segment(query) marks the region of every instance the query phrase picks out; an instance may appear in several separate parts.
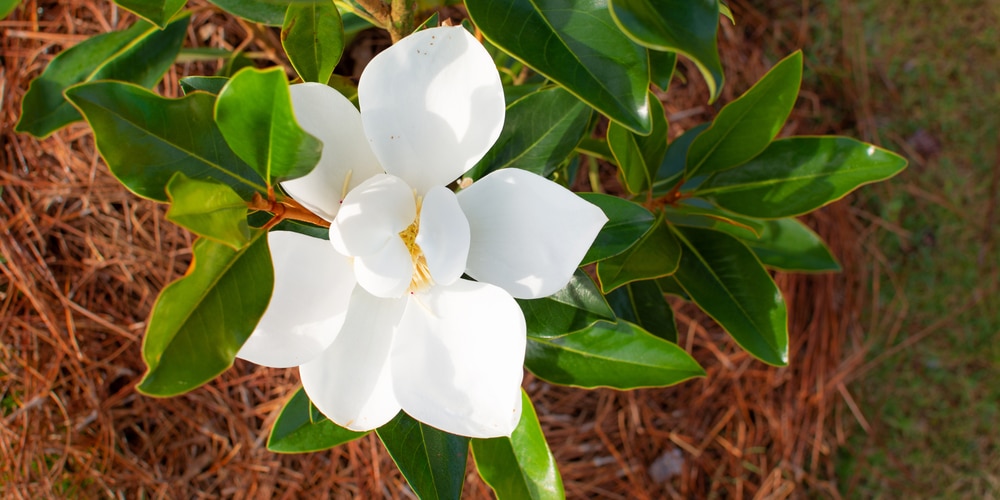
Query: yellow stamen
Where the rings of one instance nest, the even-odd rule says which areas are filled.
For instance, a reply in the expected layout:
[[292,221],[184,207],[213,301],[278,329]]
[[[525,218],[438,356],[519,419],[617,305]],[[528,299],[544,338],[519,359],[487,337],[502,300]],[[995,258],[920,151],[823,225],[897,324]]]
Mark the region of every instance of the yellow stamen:
[[413,222],[405,229],[399,233],[410,254],[411,259],[413,266],[413,273],[408,291],[412,293],[422,290],[434,284],[423,251],[415,241],[419,230],[420,214],[422,203],[422,197],[416,197],[416,216]]
[[354,170],[350,169],[346,173],[342,188],[342,194],[340,198],[341,202],[345,199],[347,194],[349,190],[349,184]]

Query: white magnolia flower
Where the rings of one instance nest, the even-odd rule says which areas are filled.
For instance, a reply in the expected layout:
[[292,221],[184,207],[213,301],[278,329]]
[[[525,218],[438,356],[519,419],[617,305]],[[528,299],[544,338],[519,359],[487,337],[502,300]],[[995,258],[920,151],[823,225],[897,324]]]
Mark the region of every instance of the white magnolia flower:
[[524,316],[514,298],[547,297],[565,286],[606,219],[601,210],[545,178],[516,168],[496,171],[456,194],[445,187],[477,163],[500,135],[505,109],[502,88],[494,63],[481,45],[461,27],[441,27],[412,34],[372,59],[359,83],[360,113],[339,93],[319,83],[292,86],[293,108],[302,127],[325,143],[321,162],[311,174],[282,185],[296,200],[331,222],[329,242],[289,232],[272,232],[268,235],[275,271],[275,289],[266,314],[237,356],[272,367],[299,366],[304,389],[319,410],[339,425],[356,430],[372,430],[391,420],[401,409],[417,420],[451,433],[474,437],[509,436],[519,421],[526,336]]

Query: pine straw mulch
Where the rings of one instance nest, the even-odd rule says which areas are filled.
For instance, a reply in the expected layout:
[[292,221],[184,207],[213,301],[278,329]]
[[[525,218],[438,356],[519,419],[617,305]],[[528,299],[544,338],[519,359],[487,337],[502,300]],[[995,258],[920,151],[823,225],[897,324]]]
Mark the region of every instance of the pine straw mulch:
[[[215,381],[180,398],[154,399],[137,394],[134,388],[144,369],[139,350],[147,315],[159,290],[185,272],[193,237],[163,220],[164,207],[131,195],[111,177],[96,152],[88,127],[77,123],[41,141],[12,132],[28,82],[59,52],[90,35],[128,26],[134,17],[103,0],[27,1],[11,17],[0,22],[0,103],[2,107],[0,222],[0,353],[0,490],[5,498],[93,497],[140,498],[299,498],[412,497],[402,478],[373,435],[326,452],[303,455],[276,455],[264,446],[278,409],[297,386],[296,371],[267,369],[240,362]],[[808,219],[844,264],[842,275],[776,275],[790,306],[791,367],[770,368],[743,353],[709,320],[686,304],[677,309],[681,345],[696,356],[709,373],[706,378],[667,389],[585,391],[553,386],[528,376],[525,381],[555,454],[570,498],[693,498],[717,495],[734,498],[787,498],[820,493],[839,497],[831,459],[852,420],[863,419],[844,385],[863,357],[857,318],[865,300],[865,256],[860,252],[871,236],[848,203],[836,203]],[[779,55],[809,44],[796,14],[775,22],[742,1],[734,1],[740,27],[724,24],[721,40],[728,80],[723,103],[747,88],[775,62],[760,49],[763,44]],[[276,35],[217,14],[198,3],[186,45],[249,49],[274,62]],[[681,64],[688,83],[677,82],[666,100],[673,134],[711,117],[718,108],[706,104],[706,90],[693,65]],[[818,102],[843,98],[806,89],[785,133],[835,133],[847,125],[821,111]],[[216,63],[175,64],[158,90],[176,96],[179,76],[212,73]],[[466,491],[468,498],[487,498],[491,494],[470,466]]]

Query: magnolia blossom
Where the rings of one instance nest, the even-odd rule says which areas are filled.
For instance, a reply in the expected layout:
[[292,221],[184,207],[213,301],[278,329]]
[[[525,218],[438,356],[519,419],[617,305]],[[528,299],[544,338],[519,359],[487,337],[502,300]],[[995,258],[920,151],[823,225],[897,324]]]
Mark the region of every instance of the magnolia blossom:
[[338,92],[319,84],[300,84],[291,88],[294,111],[302,127],[325,143],[321,160],[312,174],[281,184],[294,199],[330,222],[330,242],[279,230],[268,235],[275,271],[275,287],[268,310],[237,356],[270,367],[299,367],[303,388],[319,410],[337,424],[355,430],[371,430],[388,422],[401,410],[427,424],[455,434],[476,437],[509,436],[519,421],[526,333],[524,316],[514,298],[542,298],[564,287],[607,218],[601,210],[562,187],[538,175],[516,169],[498,170],[457,193],[446,187],[477,163],[499,137],[506,109],[498,73],[485,49],[461,27],[442,27],[415,33],[373,58],[359,81],[360,113]]

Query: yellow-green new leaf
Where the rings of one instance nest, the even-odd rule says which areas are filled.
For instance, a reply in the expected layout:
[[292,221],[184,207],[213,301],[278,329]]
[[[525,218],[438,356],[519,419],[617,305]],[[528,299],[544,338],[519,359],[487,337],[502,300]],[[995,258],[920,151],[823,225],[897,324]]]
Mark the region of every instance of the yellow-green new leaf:
[[238,250],[249,241],[250,233],[247,217],[248,207],[246,202],[229,187],[216,181],[190,179],[182,173],[176,173],[167,186],[167,194],[171,204],[165,216],[169,221],[186,228],[198,235],[224,244]]
[[286,12],[281,32],[281,43],[293,67],[303,81],[310,82],[327,83],[342,55],[344,47],[344,29],[339,11],[332,0],[321,0],[316,2],[301,4],[290,4]]

